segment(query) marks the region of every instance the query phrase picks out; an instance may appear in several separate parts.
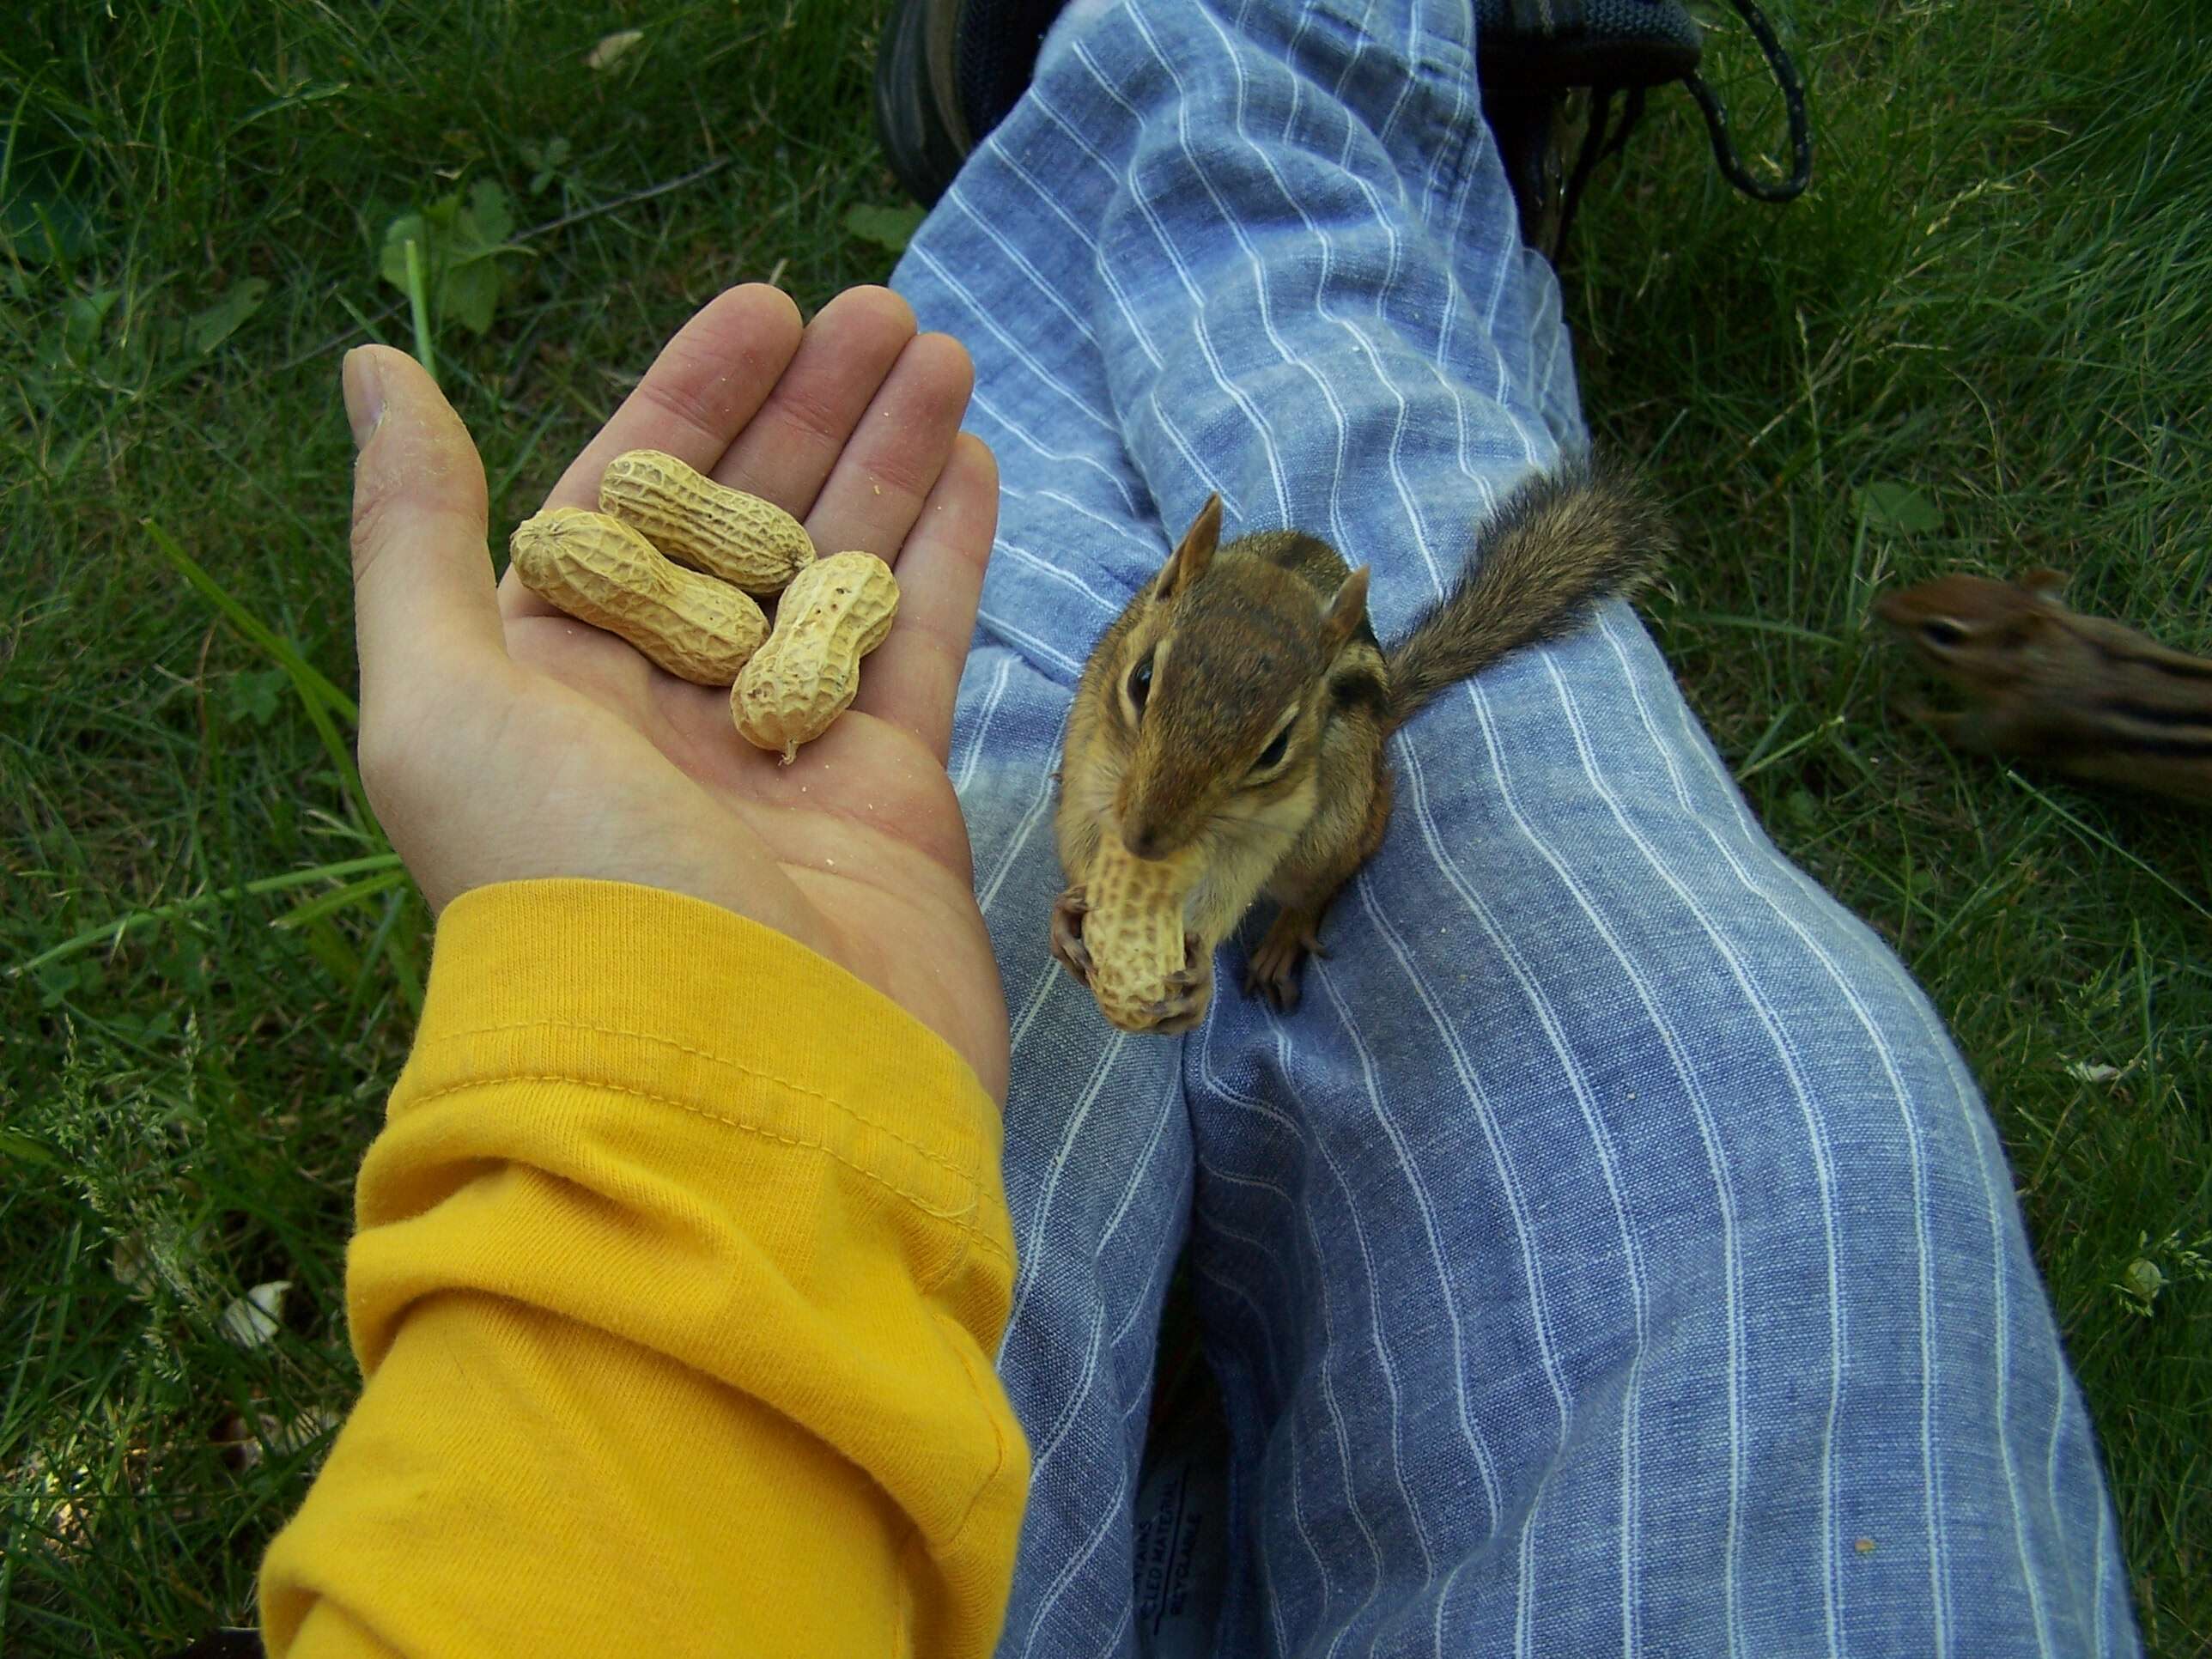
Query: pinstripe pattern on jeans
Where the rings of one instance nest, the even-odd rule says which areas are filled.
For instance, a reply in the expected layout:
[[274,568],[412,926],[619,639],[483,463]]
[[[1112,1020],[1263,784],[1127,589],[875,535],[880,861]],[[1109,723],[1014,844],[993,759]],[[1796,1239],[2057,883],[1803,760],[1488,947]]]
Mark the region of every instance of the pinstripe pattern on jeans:
[[1230,1419],[1233,1552],[1222,1653],[2008,1654],[2141,1650],[2095,1445],[2028,1250],[1999,1142],[1963,1061],[1894,954],[1774,850],[1628,607],[1440,701],[1392,740],[1400,807],[1383,848],[1338,901],[1297,1014],[1278,1019],[1234,990],[1252,928],[1225,949],[1207,1024],[1182,1041],[1123,1038],[1048,958],[1045,921],[1060,885],[1049,796],[1073,682],[1093,641],[1213,489],[1234,532],[1297,524],[1375,567],[1371,610],[1386,640],[1440,590],[1503,491],[1586,441],[1557,283],[1517,243],[1503,171],[1479,121],[1467,8],[1136,0],[1070,8],[1024,96],[916,236],[894,283],[977,360],[969,424],[1000,457],[1003,513],[951,756],[1014,1024],[1006,1168],[1023,1261],[1000,1367],[1031,1436],[1037,1474],[1002,1649],[1008,1654],[1133,1653],[1132,1510],[1160,1299],[1185,1243]]

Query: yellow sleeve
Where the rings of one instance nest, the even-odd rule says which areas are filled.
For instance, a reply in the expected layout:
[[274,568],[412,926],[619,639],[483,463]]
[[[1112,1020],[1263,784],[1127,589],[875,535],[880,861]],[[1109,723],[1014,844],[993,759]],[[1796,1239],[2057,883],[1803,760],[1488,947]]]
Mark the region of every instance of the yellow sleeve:
[[361,1171],[347,1274],[349,1324],[366,1385],[304,1505],[268,1550],[260,1585],[264,1639],[273,1659],[342,1655],[987,1655],[1001,1626],[1029,1474],[1028,1449],[992,1367],[1013,1277],[997,1107],[949,1046],[851,975],[764,927],[704,902],[621,884],[544,880],[491,888],[458,899],[441,917],[418,1038]]

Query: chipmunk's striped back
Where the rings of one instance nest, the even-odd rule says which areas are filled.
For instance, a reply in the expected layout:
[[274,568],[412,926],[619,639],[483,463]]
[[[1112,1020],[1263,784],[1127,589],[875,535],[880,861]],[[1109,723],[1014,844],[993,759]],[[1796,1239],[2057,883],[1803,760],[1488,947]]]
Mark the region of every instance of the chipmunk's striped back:
[[2057,599],[2066,580],[2057,572],[2039,569],[2009,582],[1959,574],[1885,594],[1875,602],[1875,614],[1904,637],[1931,667],[1972,700],[1970,708],[1954,714],[1924,710],[1920,716],[1958,747],[2042,762],[2074,778],[2199,802],[2212,802],[2212,661],[2179,653],[2120,623],[2071,611]]

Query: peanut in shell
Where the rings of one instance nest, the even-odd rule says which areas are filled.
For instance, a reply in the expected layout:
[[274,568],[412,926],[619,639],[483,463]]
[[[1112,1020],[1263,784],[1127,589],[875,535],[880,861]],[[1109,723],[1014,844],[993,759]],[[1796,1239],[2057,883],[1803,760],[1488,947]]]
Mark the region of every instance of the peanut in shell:
[[1141,1033],[1154,1029],[1153,1008],[1170,994],[1169,980],[1187,968],[1185,906],[1204,869],[1195,848],[1168,860],[1139,860],[1111,833],[1102,839],[1085,881],[1082,936],[1091,962],[1091,988],[1097,1006],[1109,1021],[1121,1030]]
[[518,526],[510,537],[512,562],[524,585],[569,616],[619,635],[667,672],[704,686],[730,685],[769,635],[767,619],[757,603],[734,587],[673,564],[635,529],[605,514],[567,507],[545,509]]
[[768,501],[713,481],[672,454],[641,448],[624,453],[608,465],[599,484],[600,510],[641,532],[664,555],[755,595],[776,594],[817,557],[813,543],[798,520]]
[[817,561],[802,569],[780,598],[774,630],[738,674],[732,691],[732,715],[738,733],[759,748],[778,752],[787,765],[801,745],[821,735],[850,704],[858,690],[860,659],[883,642],[896,617],[900,595],[896,581],[886,562],[866,552],[843,552]]

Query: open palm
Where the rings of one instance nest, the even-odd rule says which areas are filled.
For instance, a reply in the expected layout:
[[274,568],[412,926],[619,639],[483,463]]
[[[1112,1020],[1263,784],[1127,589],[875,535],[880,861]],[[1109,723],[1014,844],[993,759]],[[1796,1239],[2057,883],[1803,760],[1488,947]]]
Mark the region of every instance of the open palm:
[[355,550],[365,778],[381,821],[434,908],[490,882],[562,875],[642,883],[711,901],[790,935],[891,997],[952,1043],[994,1094],[1004,1095],[1006,1045],[1004,998],[973,891],[969,843],[945,766],[952,708],[995,524],[997,477],[988,449],[957,429],[972,382],[966,354],[945,336],[918,335],[906,304],[880,288],[848,290],[804,327],[787,297],[757,286],[727,292],[687,323],[555,489],[547,505],[592,505],[605,463],[630,448],[659,448],[798,515],[821,551],[866,550],[891,562],[901,582],[901,612],[884,646],[866,660],[854,707],[787,767],[736,734],[726,692],[664,674],[620,639],[565,617],[508,577],[495,592],[489,570],[483,468],[458,418],[419,367],[398,352],[367,347],[348,360],[346,391],[359,429],[374,419],[356,474]]

